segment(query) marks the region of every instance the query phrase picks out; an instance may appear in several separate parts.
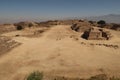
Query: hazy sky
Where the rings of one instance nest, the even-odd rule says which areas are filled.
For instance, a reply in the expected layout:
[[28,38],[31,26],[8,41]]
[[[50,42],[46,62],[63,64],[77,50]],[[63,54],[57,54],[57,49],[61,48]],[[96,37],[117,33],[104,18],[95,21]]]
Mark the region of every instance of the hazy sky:
[[114,14],[120,14],[120,0],[0,0],[0,22],[4,21],[9,22],[23,20],[37,20],[54,19],[63,18],[72,17],[93,16],[99,15]]

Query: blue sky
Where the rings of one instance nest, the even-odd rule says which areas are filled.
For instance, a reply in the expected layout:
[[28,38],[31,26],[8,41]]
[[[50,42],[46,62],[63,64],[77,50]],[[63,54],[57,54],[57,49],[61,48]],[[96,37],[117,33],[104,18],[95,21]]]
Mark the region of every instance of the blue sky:
[[38,20],[55,19],[59,19],[70,17],[77,17],[90,16],[94,16],[110,14],[120,14],[120,0],[0,0],[0,21],[12,22],[22,20]]

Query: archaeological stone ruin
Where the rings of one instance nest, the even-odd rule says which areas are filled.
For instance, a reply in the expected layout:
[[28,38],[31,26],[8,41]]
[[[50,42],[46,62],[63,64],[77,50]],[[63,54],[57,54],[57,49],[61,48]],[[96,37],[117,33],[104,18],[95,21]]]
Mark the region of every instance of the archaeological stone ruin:
[[73,30],[77,32],[83,33],[83,35],[81,37],[88,40],[108,40],[112,37],[110,32],[105,30],[106,29],[96,27],[92,25],[91,24],[89,21],[83,20],[81,21],[80,19],[79,22],[72,25],[71,28]]
[[90,29],[91,28],[92,28],[91,24],[90,23],[86,21],[82,21],[80,20],[79,22],[72,25],[71,28],[71,29],[76,31],[79,32],[83,32]]
[[109,40],[111,37],[111,33],[108,31],[103,30],[105,29],[92,28],[88,30],[87,30],[83,33],[82,37],[88,40]]

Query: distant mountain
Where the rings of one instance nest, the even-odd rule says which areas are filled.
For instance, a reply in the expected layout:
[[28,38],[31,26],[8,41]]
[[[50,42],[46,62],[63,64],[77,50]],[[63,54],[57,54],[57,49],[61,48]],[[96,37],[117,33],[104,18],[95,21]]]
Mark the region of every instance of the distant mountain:
[[110,14],[108,15],[101,16],[97,16],[85,17],[84,19],[92,20],[95,21],[104,20],[108,23],[120,23],[120,14]]

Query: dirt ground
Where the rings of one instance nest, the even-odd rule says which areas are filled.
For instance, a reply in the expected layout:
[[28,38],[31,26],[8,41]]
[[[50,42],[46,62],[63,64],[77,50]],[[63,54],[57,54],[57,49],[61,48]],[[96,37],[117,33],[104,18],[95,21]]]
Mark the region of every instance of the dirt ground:
[[120,76],[120,48],[119,48],[115,49],[115,48],[98,45],[95,44],[102,44],[117,45],[120,47],[120,32],[112,31],[111,32],[114,36],[111,40],[107,41],[102,41],[92,40],[88,41],[81,38],[80,37],[80,33],[75,32],[70,29],[70,26],[60,25],[58,26],[52,27],[51,29],[42,34],[42,36],[37,38],[17,37],[13,37],[12,35],[18,34],[18,32],[17,31],[10,33],[3,34],[4,36],[12,36],[14,40],[23,44],[15,48],[11,51],[9,52],[5,55],[0,57],[0,80],[24,80],[24,79],[29,73],[37,70],[42,71],[47,75],[52,76],[58,76],[79,77],[87,77],[98,74],[104,73],[110,75]]

